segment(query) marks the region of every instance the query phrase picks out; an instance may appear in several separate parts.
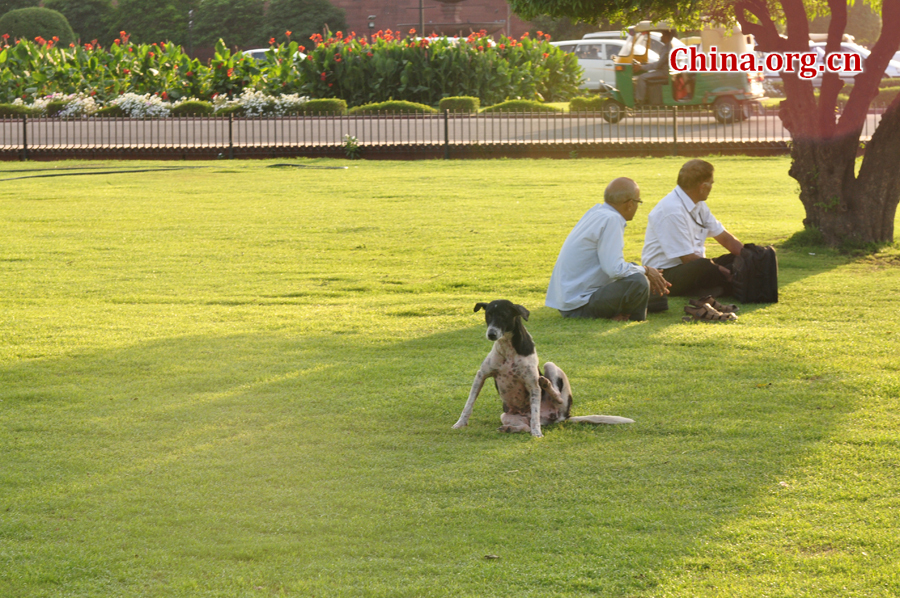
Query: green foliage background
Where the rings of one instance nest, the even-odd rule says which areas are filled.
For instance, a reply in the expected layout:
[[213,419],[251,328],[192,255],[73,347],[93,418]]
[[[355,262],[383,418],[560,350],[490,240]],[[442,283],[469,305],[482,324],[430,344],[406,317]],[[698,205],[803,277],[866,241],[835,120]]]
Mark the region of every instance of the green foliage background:
[[[220,39],[209,65],[191,58],[177,44],[137,44],[126,35],[105,49],[80,44],[73,48],[25,42],[11,45],[0,43],[0,102],[8,103],[18,98],[41,97],[54,93],[90,93],[102,104],[126,92],[158,94],[174,100],[188,96],[207,101],[218,95],[235,95],[250,87],[274,95],[298,93],[313,98],[341,98],[351,106],[395,99],[436,106],[443,97],[466,95],[480,98],[484,106],[511,98],[564,99],[575,93],[581,71],[574,56],[551,46],[548,41],[526,37],[518,41],[503,37],[495,47],[488,38],[475,35],[456,45],[440,39],[436,41],[402,39],[384,33],[370,44],[356,38],[334,37],[318,42],[316,48],[307,48],[294,41],[273,46],[262,63],[230,51]],[[299,59],[303,51],[310,52],[305,60]]]

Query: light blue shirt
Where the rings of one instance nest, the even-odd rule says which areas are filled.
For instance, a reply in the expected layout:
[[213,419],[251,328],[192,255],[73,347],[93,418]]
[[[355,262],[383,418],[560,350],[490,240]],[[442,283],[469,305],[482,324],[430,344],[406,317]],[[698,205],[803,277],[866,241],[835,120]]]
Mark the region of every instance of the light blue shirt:
[[605,203],[594,205],[579,221],[564,242],[553,270],[548,288],[545,305],[563,311],[570,311],[586,305],[595,292],[611,282],[638,273],[644,274],[644,268],[624,260],[624,231],[627,221],[615,208]]

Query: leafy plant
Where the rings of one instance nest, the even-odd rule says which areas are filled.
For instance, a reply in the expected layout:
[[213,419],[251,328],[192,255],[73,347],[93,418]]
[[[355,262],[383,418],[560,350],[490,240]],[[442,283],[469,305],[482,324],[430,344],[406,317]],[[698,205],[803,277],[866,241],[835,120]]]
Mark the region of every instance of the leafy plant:
[[361,153],[361,149],[357,137],[348,134],[344,136],[342,146],[346,156],[351,159],[358,159]]

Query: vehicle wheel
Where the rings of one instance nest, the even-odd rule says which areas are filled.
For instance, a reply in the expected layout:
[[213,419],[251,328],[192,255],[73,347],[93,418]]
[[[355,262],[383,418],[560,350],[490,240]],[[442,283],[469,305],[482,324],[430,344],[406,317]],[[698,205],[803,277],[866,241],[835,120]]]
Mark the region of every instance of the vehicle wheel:
[[625,117],[625,106],[614,100],[609,100],[604,102],[601,108],[601,115],[603,119],[612,124],[618,123],[620,121]]
[[732,96],[724,96],[717,99],[713,104],[712,108],[716,121],[721,124],[739,122],[741,119],[742,110],[737,101]]

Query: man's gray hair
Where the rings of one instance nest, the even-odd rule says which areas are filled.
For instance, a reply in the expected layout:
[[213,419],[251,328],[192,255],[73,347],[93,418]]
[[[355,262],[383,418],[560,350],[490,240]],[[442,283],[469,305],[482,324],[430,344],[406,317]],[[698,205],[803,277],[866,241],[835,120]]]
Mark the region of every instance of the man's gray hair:
[[695,189],[705,182],[709,181],[713,176],[714,170],[714,166],[710,163],[700,159],[692,159],[685,163],[682,167],[679,173],[677,183],[682,189],[687,190]]
[[625,177],[621,177],[612,181],[605,190],[604,197],[605,203],[612,205],[620,205],[637,197],[638,191],[638,186],[632,179]]

